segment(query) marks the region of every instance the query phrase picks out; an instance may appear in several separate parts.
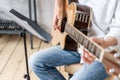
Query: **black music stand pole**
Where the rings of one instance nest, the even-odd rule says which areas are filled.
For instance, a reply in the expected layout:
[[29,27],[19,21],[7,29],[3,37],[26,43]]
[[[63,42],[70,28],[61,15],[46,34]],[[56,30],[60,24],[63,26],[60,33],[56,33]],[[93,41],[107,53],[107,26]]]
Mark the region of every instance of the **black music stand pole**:
[[[45,42],[49,42],[51,39],[52,38],[50,34],[40,27],[37,23],[36,7],[36,0],[33,1],[34,5],[35,10],[34,8],[35,12],[34,10],[35,14],[34,17],[35,15],[35,21],[34,21],[31,19],[29,19],[32,17],[31,12],[32,14],[31,9],[31,5],[29,6],[30,10],[29,9],[30,13],[30,18],[29,18],[28,18],[20,13],[13,9],[10,10],[11,13],[22,20],[27,22],[28,24],[29,25],[30,25],[32,29],[36,31],[40,36],[38,36],[42,38],[41,39]],[[26,29],[23,30],[23,32],[21,32],[21,36],[23,37],[24,42],[25,56],[26,64],[26,68],[27,74],[24,75],[24,77],[26,80],[30,80],[29,69],[28,62],[27,51],[26,38],[26,30],[30,32],[32,31],[28,29],[24,27],[22,27]],[[31,0],[29,0],[29,4],[31,4]],[[31,45],[31,49],[32,47],[34,45]],[[43,38],[45,39],[42,39]]]
[[27,50],[26,39],[26,30],[24,29],[22,33],[21,31],[21,37],[23,37],[24,45],[25,56],[26,66],[26,70],[27,74],[24,74],[24,78],[27,80],[31,80],[30,79],[29,71],[28,62]]

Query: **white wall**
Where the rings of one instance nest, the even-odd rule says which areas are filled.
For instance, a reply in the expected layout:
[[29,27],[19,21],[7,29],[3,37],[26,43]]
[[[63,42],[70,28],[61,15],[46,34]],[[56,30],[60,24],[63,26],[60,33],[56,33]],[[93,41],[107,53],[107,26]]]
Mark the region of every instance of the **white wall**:
[[[54,7],[54,0],[36,0],[37,2],[37,14],[38,18],[37,16],[38,22],[38,24],[42,27],[49,32],[50,32],[50,31],[52,24],[53,9]],[[28,11],[29,13],[28,8],[28,0],[0,0],[0,18],[5,19],[13,19],[10,17],[11,13],[9,13],[9,10],[13,9],[12,8],[18,11],[28,17],[29,17],[29,15]]]

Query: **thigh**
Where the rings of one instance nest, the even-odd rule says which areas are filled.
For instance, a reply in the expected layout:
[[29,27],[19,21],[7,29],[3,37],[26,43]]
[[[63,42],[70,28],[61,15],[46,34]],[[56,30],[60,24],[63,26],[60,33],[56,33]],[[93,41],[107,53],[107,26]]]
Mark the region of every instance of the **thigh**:
[[75,79],[80,80],[104,80],[107,76],[108,78],[108,76],[104,67],[105,66],[101,65],[103,64],[97,61],[95,61],[91,64],[85,64],[82,66],[83,67],[79,69],[70,80],[77,80]]
[[80,57],[79,53],[75,51],[63,50],[59,47],[61,46],[54,46],[52,47],[38,51],[38,52],[31,54],[33,55],[29,58],[33,58],[30,60],[32,60],[36,63],[44,62],[45,64],[51,66],[51,67],[56,66],[66,65],[75,63],[79,63],[80,61]]

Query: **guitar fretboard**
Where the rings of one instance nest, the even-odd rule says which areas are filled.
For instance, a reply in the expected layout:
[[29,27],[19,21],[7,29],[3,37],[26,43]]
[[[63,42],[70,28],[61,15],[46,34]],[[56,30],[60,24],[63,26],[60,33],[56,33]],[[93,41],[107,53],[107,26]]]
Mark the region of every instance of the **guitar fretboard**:
[[103,57],[104,51],[105,50],[94,42],[92,41],[85,35],[74,27],[69,24],[66,22],[65,27],[65,32],[67,32],[69,36],[75,40],[77,42],[85,47],[88,51],[92,53],[93,53],[101,62]]

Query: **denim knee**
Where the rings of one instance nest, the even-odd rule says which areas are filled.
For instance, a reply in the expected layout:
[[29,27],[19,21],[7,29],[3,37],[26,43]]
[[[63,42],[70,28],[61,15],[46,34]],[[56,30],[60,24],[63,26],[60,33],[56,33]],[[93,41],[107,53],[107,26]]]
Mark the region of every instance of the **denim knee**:
[[37,58],[39,57],[35,54],[37,53],[33,53],[30,57],[29,60],[29,64],[30,68],[34,71],[36,69],[37,71],[37,68],[44,67],[44,63],[42,59],[43,58]]
[[97,61],[92,62],[94,63],[89,64],[85,64],[79,69],[81,70],[78,70],[70,80],[103,80],[108,77],[108,74],[107,74],[105,69],[103,65],[101,65],[103,64]]
[[30,68],[33,69],[35,66],[36,61],[34,55],[35,54],[32,54],[29,59],[28,61],[29,63]]

